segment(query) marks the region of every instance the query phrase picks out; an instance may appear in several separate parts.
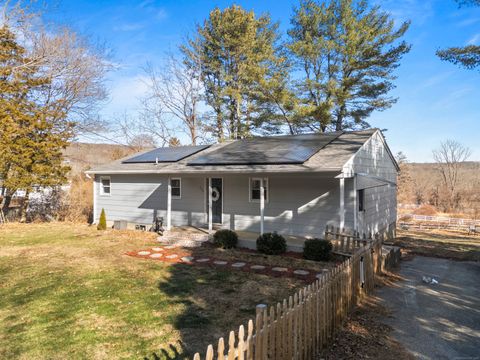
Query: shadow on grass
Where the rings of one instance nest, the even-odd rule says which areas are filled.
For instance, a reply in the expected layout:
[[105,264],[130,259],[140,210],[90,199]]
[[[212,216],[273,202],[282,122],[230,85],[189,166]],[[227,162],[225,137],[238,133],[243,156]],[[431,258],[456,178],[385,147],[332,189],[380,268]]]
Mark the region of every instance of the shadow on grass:
[[144,360],[175,360],[184,359],[186,355],[185,354],[185,350],[184,345],[181,341],[176,345],[169,344],[168,349],[162,349],[157,353],[154,352],[151,356],[152,357],[144,357]]
[[[165,347],[144,358],[154,360],[160,359],[167,360],[192,358],[195,352],[204,352],[208,344],[218,339],[218,327],[222,327],[223,318],[226,314],[217,312],[216,299],[222,298],[222,302],[229,301],[235,291],[232,287],[238,283],[237,274],[227,270],[205,266],[195,266],[179,263],[174,263],[169,266],[169,277],[159,281],[158,290],[169,297],[169,306],[180,311],[172,311],[167,317],[167,322],[171,324],[173,328],[180,332],[181,340],[174,344],[169,344]],[[192,256],[196,257],[196,251],[192,250]],[[237,325],[233,322],[230,326]]]
[[[240,325],[246,326],[249,320],[254,318],[256,305],[261,303],[273,304],[294,293],[296,289],[305,285],[304,281],[298,279],[281,277],[275,277],[238,270],[229,270],[227,265],[191,265],[179,263],[169,264],[168,275],[158,282],[158,291],[166,295],[172,311],[167,311],[167,321],[180,335],[180,341],[172,347],[168,345],[152,354],[148,359],[181,359],[192,358],[197,351],[204,357],[208,345],[212,344],[216,348],[219,337],[227,339],[231,329],[237,332]],[[207,257],[208,249],[190,249],[191,254],[194,258]]]

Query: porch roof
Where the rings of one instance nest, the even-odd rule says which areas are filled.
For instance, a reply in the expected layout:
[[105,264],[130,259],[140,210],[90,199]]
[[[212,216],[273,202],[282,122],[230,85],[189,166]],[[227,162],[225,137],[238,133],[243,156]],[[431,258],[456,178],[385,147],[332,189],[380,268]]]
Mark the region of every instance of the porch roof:
[[99,166],[87,171],[86,174],[186,174],[253,173],[328,173],[332,174],[341,172],[345,164],[378,129],[369,129],[360,131],[343,132],[332,139],[304,162],[295,164],[290,163],[260,164],[236,164],[198,165],[192,166],[188,164],[198,158],[221,152],[222,148],[232,143],[231,141],[213,145],[201,151],[176,162],[164,163],[125,163],[124,161],[132,156],[117,160],[111,163]]

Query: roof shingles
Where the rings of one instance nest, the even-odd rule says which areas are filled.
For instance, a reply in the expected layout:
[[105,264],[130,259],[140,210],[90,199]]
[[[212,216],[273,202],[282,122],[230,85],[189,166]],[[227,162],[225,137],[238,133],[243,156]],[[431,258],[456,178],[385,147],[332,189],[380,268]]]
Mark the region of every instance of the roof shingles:
[[[122,163],[127,159],[121,159],[105,165],[99,166],[86,172],[91,174],[142,173],[175,174],[216,173],[251,173],[260,172],[264,173],[301,172],[340,172],[343,166],[378,129],[368,129],[368,130],[334,133],[276,137],[278,143],[281,139],[308,138],[310,142],[315,136],[322,145],[318,145],[319,150],[302,163],[281,163],[281,159],[275,159],[278,163],[246,164],[227,164],[209,165],[201,164],[193,166],[188,164],[199,158],[206,158],[210,155],[221,154],[222,149],[241,140],[211,145],[210,147],[176,162],[156,163]],[[257,143],[261,143],[263,139],[272,139],[273,137],[255,139]],[[324,140],[328,135],[328,141]],[[264,140],[266,144],[270,140]]]

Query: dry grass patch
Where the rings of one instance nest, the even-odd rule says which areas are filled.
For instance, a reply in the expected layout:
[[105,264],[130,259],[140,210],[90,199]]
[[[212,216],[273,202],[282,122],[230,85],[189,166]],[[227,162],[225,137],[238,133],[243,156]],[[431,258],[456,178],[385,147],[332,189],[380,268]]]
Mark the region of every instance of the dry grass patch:
[[143,260],[124,255],[130,250],[156,246],[156,235],[142,232],[109,230],[102,232],[86,225],[63,223],[43,224],[7,224],[0,227],[0,358],[37,359],[91,358],[96,359],[152,357],[178,353],[180,359],[199,351],[204,351],[208,345],[254,316],[256,303],[273,304],[294,293],[305,282],[290,278],[274,278],[257,274]]
[[441,230],[436,230],[413,231],[399,230],[393,245],[399,246],[411,253],[426,256],[438,257],[459,260],[480,261],[480,235],[469,235],[463,231]]

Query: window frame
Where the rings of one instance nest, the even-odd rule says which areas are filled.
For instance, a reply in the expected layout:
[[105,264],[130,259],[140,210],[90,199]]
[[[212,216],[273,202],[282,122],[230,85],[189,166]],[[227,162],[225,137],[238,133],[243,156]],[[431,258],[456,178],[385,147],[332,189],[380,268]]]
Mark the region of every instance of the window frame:
[[358,211],[359,212],[364,212],[366,211],[365,202],[365,189],[361,189],[357,190]]
[[[170,178],[171,200],[172,199],[181,199],[182,197],[182,179],[179,177],[174,177]],[[173,192],[173,187],[172,183],[174,180],[178,180],[179,181],[179,185],[178,187],[179,191],[179,195],[174,195]],[[177,188],[176,186],[175,188]]]
[[252,192],[253,188],[252,186],[252,182],[256,180],[264,180],[264,187],[266,190],[265,203],[268,203],[270,198],[269,178],[267,177],[264,178],[260,177],[250,177],[249,180],[249,202],[254,203],[260,203],[261,198],[257,199],[253,199],[252,196]]
[[[100,179],[99,183],[100,187],[100,195],[103,196],[111,196],[112,192],[112,186],[111,177],[109,176],[101,176]],[[108,189],[109,187],[109,191],[107,194],[104,190],[103,180],[108,180],[109,182]]]

